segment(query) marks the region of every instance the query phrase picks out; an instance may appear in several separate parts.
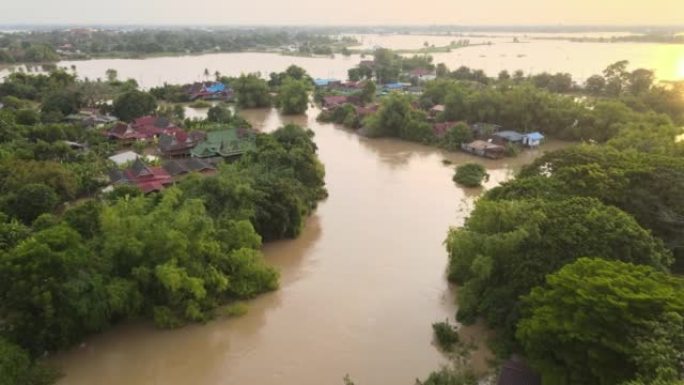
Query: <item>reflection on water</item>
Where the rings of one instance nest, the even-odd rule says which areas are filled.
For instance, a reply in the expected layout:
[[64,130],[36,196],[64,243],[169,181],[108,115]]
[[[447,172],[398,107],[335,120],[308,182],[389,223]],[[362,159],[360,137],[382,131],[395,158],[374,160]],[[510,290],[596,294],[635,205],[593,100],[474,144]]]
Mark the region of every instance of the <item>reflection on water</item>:
[[[445,358],[432,344],[431,323],[454,316],[456,310],[454,290],[444,278],[447,257],[443,244],[447,229],[462,224],[479,190],[463,190],[451,181],[454,166],[467,161],[480,161],[491,175],[487,188],[510,178],[522,164],[529,162],[542,151],[524,152],[519,158],[491,161],[391,139],[366,139],[335,125],[316,123],[317,110],[310,110],[308,116],[282,117],[273,109],[243,111],[243,115],[262,131],[270,131],[288,122],[307,125],[315,132],[320,157],[326,166],[326,176],[329,198],[322,202],[299,238],[267,244],[262,248],[268,261],[278,267],[282,275],[280,290],[251,300],[249,314],[236,319],[218,319],[203,325],[192,325],[175,331],[159,331],[146,324],[125,325],[87,340],[83,346],[53,358],[52,362],[63,367],[66,375],[59,383],[63,385],[223,384],[298,385],[336,384],[348,372],[356,382],[366,385],[412,384],[445,362]],[[473,360],[477,370],[484,370],[490,354],[484,345],[488,332],[480,325],[463,328],[464,340],[480,343]],[[551,142],[546,149],[561,147],[563,143]],[[451,160],[454,165],[444,166],[443,159]]]

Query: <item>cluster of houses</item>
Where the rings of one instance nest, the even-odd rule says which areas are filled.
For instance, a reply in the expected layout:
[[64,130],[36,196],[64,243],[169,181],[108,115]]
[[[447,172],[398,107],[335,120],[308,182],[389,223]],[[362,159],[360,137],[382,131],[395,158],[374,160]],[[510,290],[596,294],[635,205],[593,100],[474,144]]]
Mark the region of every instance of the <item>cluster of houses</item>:
[[[464,151],[475,155],[492,159],[498,159],[506,156],[506,147],[508,144],[530,148],[535,148],[539,147],[544,139],[544,136],[540,132],[522,133],[510,130],[501,130],[501,126],[493,124],[481,123],[477,123],[469,126],[476,140],[468,143],[462,143],[460,148]],[[439,123],[434,126],[441,125],[450,128],[459,123]],[[440,131],[445,133],[447,131]]]
[[150,166],[146,163],[159,163],[159,159],[151,155],[143,156],[132,151],[126,151],[108,158],[117,166],[109,172],[111,184],[110,189],[119,184],[129,184],[137,186],[145,193],[160,191],[188,173],[197,172],[205,174],[214,172],[219,161],[229,158],[237,157],[256,146],[256,135],[254,131],[244,128],[227,128],[207,132],[201,131],[187,132],[163,117],[145,116],[128,123],[118,123],[102,133],[110,139],[125,145],[135,142],[141,142],[154,146],[157,153],[166,160],[159,166]]
[[188,96],[190,100],[219,100],[228,101],[234,99],[234,91],[226,84],[219,82],[198,82],[184,86],[184,91]]

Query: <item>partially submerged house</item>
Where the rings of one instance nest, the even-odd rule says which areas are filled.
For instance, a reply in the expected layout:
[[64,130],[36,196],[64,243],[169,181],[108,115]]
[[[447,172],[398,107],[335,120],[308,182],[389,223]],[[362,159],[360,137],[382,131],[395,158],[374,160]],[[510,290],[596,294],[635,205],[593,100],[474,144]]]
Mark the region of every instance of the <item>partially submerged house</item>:
[[480,140],[476,140],[470,143],[465,143],[461,144],[461,149],[466,152],[476,155],[492,159],[497,159],[502,158],[505,154],[505,149],[503,146],[488,142]]
[[123,170],[117,168],[110,170],[109,174],[112,184],[129,184],[137,186],[143,193],[147,193],[160,191],[173,183],[173,180],[169,173],[161,167],[155,167],[147,166],[139,157],[131,166]]
[[177,129],[163,134],[159,137],[158,149],[161,154],[167,157],[183,157],[190,156],[190,151],[198,144],[206,138],[206,133],[202,131],[193,131],[188,133],[181,129]]
[[528,147],[534,148],[540,146],[542,141],[544,140],[544,136],[541,133],[537,132],[534,132],[525,134],[522,141],[522,144]]
[[256,144],[256,136],[255,132],[249,129],[241,128],[229,128],[224,130],[207,132],[206,138],[195,146],[190,152],[191,156],[200,158],[221,157],[228,157],[239,156],[250,150],[255,148]]
[[409,71],[409,76],[414,79],[418,82],[424,82],[434,80],[436,79],[436,74],[434,70],[430,70],[425,68],[417,68]]
[[524,136],[524,134],[519,133],[515,131],[509,130],[501,131],[493,134],[493,140],[498,144],[509,144],[507,143],[516,144],[522,144]]

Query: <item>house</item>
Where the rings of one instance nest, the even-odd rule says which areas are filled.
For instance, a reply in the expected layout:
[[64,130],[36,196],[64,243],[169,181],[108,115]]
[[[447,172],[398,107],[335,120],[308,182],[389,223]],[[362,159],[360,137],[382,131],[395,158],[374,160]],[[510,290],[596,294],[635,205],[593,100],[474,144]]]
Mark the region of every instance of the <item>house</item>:
[[81,109],[78,113],[67,115],[64,119],[69,122],[79,124],[84,127],[98,127],[107,124],[113,123],[117,121],[117,118],[106,114],[101,114],[97,109],[91,108],[84,108],[86,109]]
[[328,96],[324,96],[322,100],[322,106],[325,108],[329,109],[333,109],[345,104],[349,101],[349,97],[344,95],[330,95]]
[[174,181],[167,171],[160,167],[151,167],[146,165],[142,160],[137,158],[130,167],[124,170],[116,169],[110,170],[109,174],[112,184],[129,184],[137,186],[143,193],[148,193],[162,190]]
[[502,146],[480,140],[476,140],[470,143],[465,143],[461,144],[461,149],[466,152],[480,156],[492,159],[499,159],[505,155],[505,148]]
[[228,86],[220,82],[203,82],[199,83],[194,83],[185,87],[185,92],[191,100],[203,99],[206,100],[230,100],[233,96],[233,90]]
[[402,83],[398,82],[396,83],[391,83],[383,85],[383,88],[388,91],[397,91],[406,89],[412,85],[409,83]]
[[108,159],[114,163],[118,166],[122,166],[129,163],[134,161],[140,158],[140,155],[135,152],[131,151],[126,151],[109,157]]
[[249,129],[239,128],[230,128],[218,131],[211,131],[206,134],[206,138],[189,151],[192,157],[205,158],[220,156],[221,157],[228,157],[239,156],[248,151],[255,148],[256,144],[256,137],[255,132]]
[[498,125],[489,123],[485,123],[479,122],[480,123],[475,123],[471,125],[472,130],[475,137],[480,138],[489,138],[494,134],[499,132],[502,127]]
[[160,136],[161,134],[173,132],[179,128],[172,123],[166,118],[153,116],[146,116],[135,119],[132,123],[128,124],[120,122],[115,125],[107,131],[103,133],[111,139],[129,142],[140,140],[149,140]]
[[519,358],[514,356],[506,362],[502,366],[497,383],[497,385],[541,385],[541,376],[537,373],[536,373]]
[[176,159],[165,162],[163,167],[171,177],[177,177],[195,172],[206,174],[216,171],[216,167],[204,159],[198,158],[189,158],[185,159]]
[[190,150],[206,138],[206,134],[202,131],[195,131],[188,133],[179,128],[174,130],[168,130],[160,136],[158,144],[158,149],[161,154],[168,157],[175,157],[190,156]]
[[436,116],[442,113],[444,113],[445,109],[445,106],[440,104],[437,104],[432,107],[429,112],[431,116],[435,117]]
[[540,146],[541,142],[544,140],[544,136],[541,133],[537,132],[531,132],[533,133],[528,133],[524,135],[522,142],[522,144],[528,147],[534,148]]
[[329,87],[327,88],[333,87],[337,87],[342,85],[342,81],[335,79],[322,79],[318,78],[313,80],[315,86],[320,88],[323,87]]
[[417,68],[410,71],[409,72],[409,76],[419,82],[424,82],[434,80],[436,79],[436,75],[434,71],[432,70],[427,69],[423,68]]
[[496,143],[501,144],[505,144],[509,143],[516,144],[521,144],[523,141],[524,135],[515,131],[508,130],[506,131],[501,131],[493,134],[493,139]]

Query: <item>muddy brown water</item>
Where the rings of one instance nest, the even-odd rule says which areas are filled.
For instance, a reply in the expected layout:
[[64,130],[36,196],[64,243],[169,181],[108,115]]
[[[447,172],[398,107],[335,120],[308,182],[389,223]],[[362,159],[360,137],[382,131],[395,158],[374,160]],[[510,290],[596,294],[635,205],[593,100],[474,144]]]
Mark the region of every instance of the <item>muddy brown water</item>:
[[[265,257],[282,272],[281,289],[249,301],[249,313],[239,318],[220,318],[203,325],[192,325],[176,330],[158,330],[146,323],[122,325],[86,340],[81,346],[50,359],[51,364],[60,366],[65,374],[59,385],[225,384],[292,385],[340,384],[347,373],[360,385],[412,384],[447,361],[432,344],[431,323],[453,317],[456,311],[455,292],[443,277],[448,257],[443,245],[448,228],[462,224],[480,191],[461,189],[451,181],[454,166],[445,166],[441,161],[448,158],[455,164],[479,160],[492,176],[486,187],[491,187],[512,177],[517,169],[542,153],[567,144],[551,141],[537,151],[526,151],[516,158],[491,161],[397,140],[364,138],[338,126],[315,122],[316,110],[310,110],[308,116],[283,118],[275,110],[253,110],[242,112],[259,130],[270,131],[287,122],[307,125],[315,132],[320,158],[325,165],[329,198],[321,204],[298,239],[268,243],[263,249]],[[464,337],[480,344],[472,357],[476,370],[485,370],[489,353],[483,345],[487,332],[481,325],[462,329]]]

